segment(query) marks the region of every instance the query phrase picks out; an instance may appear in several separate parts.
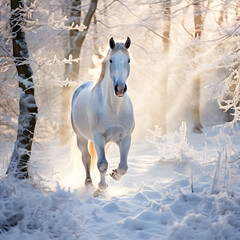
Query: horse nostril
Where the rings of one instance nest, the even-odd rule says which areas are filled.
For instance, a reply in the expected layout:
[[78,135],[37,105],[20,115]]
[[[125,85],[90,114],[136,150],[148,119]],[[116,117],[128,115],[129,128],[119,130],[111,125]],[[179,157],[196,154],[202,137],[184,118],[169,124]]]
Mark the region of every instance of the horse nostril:
[[115,93],[118,97],[123,97],[125,92],[126,92],[127,88],[127,86],[125,85],[117,85],[114,87]]

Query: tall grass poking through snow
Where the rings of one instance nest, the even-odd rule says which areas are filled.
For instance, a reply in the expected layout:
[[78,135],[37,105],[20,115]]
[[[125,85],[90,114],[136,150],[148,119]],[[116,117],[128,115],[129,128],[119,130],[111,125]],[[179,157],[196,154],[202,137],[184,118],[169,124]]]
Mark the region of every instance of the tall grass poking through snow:
[[231,123],[226,123],[220,130],[219,134],[215,137],[215,141],[218,142],[218,148],[216,161],[216,165],[212,182],[212,186],[211,193],[218,193],[221,191],[232,191],[232,187],[238,185],[239,187],[239,172],[238,174],[239,166],[239,149],[240,125],[236,126],[233,130]]
[[191,158],[192,159],[194,154],[194,150],[189,144],[187,138],[187,127],[186,122],[182,122],[181,126],[180,126],[179,130],[172,132],[167,133],[166,135],[162,135],[162,129],[157,126],[156,126],[154,131],[150,131],[153,135],[153,142],[157,147],[159,152],[160,160],[160,161],[164,162],[173,163],[180,163],[185,162]]
[[231,185],[231,172],[229,164],[229,160],[227,152],[223,149],[220,151],[218,151],[218,159],[213,180],[212,189],[212,193],[217,193],[222,189],[230,189]]
[[[152,139],[151,142],[157,147],[160,160],[160,162],[165,163],[174,164],[175,166],[181,164],[186,164],[187,168],[187,175],[189,175],[192,192],[194,191],[193,186],[194,175],[200,171],[211,178],[210,186],[211,185],[209,193],[218,193],[221,191],[229,191],[234,183],[239,181],[236,173],[236,168],[239,168],[237,163],[240,158],[239,157],[236,148],[236,142],[239,138],[240,131],[236,127],[236,131],[232,131],[232,130],[227,123],[219,128],[219,133],[212,138],[210,138],[206,135],[197,135],[190,132],[187,135],[187,126],[184,121],[180,126],[179,130],[162,135],[160,128],[156,127],[154,131],[151,131],[152,135]],[[203,141],[203,143],[196,146],[193,144],[197,141]],[[208,171],[212,169],[210,174]],[[211,148],[215,145],[214,149]],[[216,154],[213,154],[214,150]]]

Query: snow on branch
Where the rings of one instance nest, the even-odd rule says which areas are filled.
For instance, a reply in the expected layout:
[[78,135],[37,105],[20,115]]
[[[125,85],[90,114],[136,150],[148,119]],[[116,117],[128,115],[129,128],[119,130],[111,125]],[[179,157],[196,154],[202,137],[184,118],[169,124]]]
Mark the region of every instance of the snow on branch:
[[54,18],[54,14],[53,13],[49,16],[48,21],[48,26],[54,29],[60,30],[58,29],[73,30],[84,31],[87,27],[83,24],[78,25],[78,24],[73,23],[69,26],[65,24],[66,20],[67,22],[68,20],[67,16],[66,16],[61,19],[57,20]]

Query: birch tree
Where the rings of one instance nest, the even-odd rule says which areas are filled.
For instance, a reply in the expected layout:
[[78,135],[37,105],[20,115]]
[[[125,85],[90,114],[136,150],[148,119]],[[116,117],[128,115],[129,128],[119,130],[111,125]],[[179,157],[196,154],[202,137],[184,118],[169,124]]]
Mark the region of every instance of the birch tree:
[[30,159],[32,149],[32,145],[34,134],[35,127],[37,119],[38,108],[35,100],[34,93],[33,71],[29,63],[29,55],[28,48],[24,32],[22,27],[24,20],[25,12],[24,5],[22,0],[11,0],[11,14],[10,23],[12,31],[12,42],[14,62],[17,70],[19,91],[20,95],[19,106],[20,112],[19,110],[18,127],[17,138],[15,143],[13,152],[11,157],[9,166],[6,174],[14,176],[19,179],[29,178],[28,166]]

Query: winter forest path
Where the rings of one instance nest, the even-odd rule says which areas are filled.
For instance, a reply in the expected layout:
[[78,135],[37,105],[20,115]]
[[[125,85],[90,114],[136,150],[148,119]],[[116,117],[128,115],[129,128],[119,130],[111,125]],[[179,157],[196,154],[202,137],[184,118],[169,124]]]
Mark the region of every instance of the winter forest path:
[[[34,175],[32,184],[16,183],[3,178],[0,183],[0,208],[4,209],[0,217],[0,228],[11,220],[8,216],[14,216],[19,218],[14,227],[10,227],[8,232],[0,235],[0,239],[54,239],[135,239],[228,239],[226,238],[237,239],[240,229],[240,195],[239,180],[240,168],[239,161],[231,162],[236,160],[236,155],[239,151],[239,141],[240,129],[236,127],[232,133],[228,127],[205,128],[205,133],[200,135],[192,133],[183,125],[179,131],[173,132],[164,137],[160,137],[156,131],[148,139],[133,143],[129,156],[129,171],[120,182],[116,182],[107,176],[109,187],[103,195],[97,198],[92,198],[93,188],[87,189],[84,185],[84,171],[81,161],[71,161],[68,153],[69,147],[60,149],[53,143],[46,143],[36,146],[33,153],[31,170]],[[109,172],[117,166],[119,159],[117,147],[112,146],[108,154],[109,164]],[[97,186],[98,178],[97,170],[93,177],[94,185]],[[56,188],[56,180],[59,184]]]

